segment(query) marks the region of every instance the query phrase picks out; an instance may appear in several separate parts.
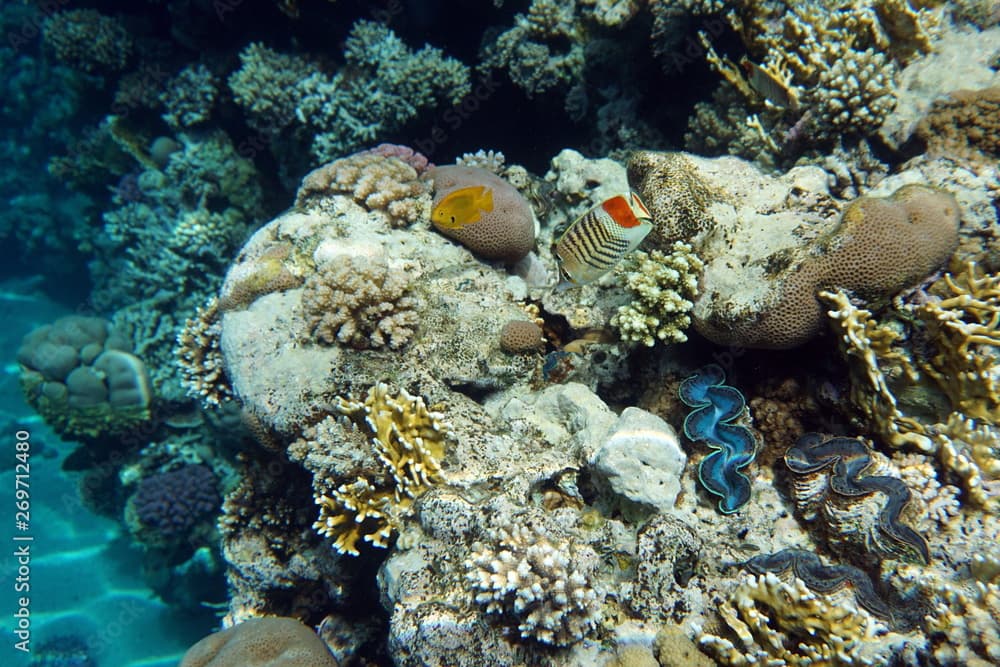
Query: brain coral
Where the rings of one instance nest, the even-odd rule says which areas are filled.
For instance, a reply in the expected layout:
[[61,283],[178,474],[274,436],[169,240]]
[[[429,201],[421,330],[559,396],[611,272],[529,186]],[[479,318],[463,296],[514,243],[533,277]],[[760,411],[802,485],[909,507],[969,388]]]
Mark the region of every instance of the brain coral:
[[528,254],[534,246],[535,238],[534,216],[530,205],[514,187],[493,172],[477,167],[455,165],[435,168],[430,172],[434,183],[434,194],[433,207],[438,207],[445,198],[459,190],[475,187],[484,187],[493,194],[491,210],[485,210],[478,221],[456,228],[434,225],[441,233],[457,241],[484,258],[515,262]]
[[253,618],[228,629],[207,636],[190,648],[181,660],[180,667],[336,667],[337,663],[317,635],[309,628],[296,619],[283,617]]

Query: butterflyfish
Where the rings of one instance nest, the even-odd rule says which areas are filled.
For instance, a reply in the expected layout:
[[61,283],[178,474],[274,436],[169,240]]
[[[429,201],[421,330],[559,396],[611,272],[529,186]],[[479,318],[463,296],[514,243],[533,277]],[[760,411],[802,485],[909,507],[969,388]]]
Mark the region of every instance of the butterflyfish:
[[783,81],[770,70],[750,61],[745,55],[739,62],[743,69],[748,83],[753,90],[762,97],[778,107],[795,111],[798,107],[798,101],[794,91]]
[[454,190],[443,197],[433,208],[431,214],[431,220],[438,227],[449,229],[459,229],[478,222],[484,213],[492,212],[494,207],[492,190],[485,186],[470,186]]
[[653,228],[652,217],[647,208],[635,193],[629,193],[612,197],[594,207],[571,224],[556,243],[554,249],[563,285],[582,285],[596,280],[608,272],[627,254],[635,249]]

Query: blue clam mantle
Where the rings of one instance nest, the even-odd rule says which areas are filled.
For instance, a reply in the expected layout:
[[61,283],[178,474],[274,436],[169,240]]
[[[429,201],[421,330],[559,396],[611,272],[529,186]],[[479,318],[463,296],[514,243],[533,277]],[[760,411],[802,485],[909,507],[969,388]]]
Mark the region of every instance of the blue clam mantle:
[[755,459],[757,440],[751,429],[733,422],[742,414],[745,407],[745,398],[736,388],[724,385],[725,373],[721,367],[711,363],[684,380],[679,387],[679,397],[687,405],[695,409],[686,417],[683,426],[685,435],[692,441],[703,442],[714,450],[703,459],[699,467],[699,480],[709,492],[720,497],[719,510],[726,514],[738,511],[750,498],[750,480],[740,471]]

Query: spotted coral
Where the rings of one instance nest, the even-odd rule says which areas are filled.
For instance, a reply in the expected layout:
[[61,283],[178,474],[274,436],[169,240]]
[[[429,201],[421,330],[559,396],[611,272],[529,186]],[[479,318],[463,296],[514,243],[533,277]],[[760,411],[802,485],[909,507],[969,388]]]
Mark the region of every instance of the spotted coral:
[[467,581],[473,588],[476,603],[484,606],[487,614],[499,615],[516,622],[520,637],[555,646],[566,646],[577,642],[594,629],[601,617],[600,596],[592,586],[591,579],[596,561],[596,554],[588,548],[571,545],[568,540],[555,539],[535,525],[511,522],[501,526],[491,534],[493,545],[473,544],[471,556],[465,563]]
[[413,336],[419,319],[420,298],[411,294],[410,285],[416,266],[411,262],[396,264],[364,257],[341,257],[322,266],[304,282],[301,302],[302,312],[306,319],[309,338],[328,344],[340,344],[357,349],[384,348],[398,350],[407,344]]

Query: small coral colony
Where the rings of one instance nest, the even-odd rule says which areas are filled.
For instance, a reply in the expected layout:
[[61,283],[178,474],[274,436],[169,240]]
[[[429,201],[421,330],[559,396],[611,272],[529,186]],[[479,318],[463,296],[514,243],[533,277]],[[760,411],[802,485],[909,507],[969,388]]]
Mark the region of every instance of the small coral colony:
[[[93,510],[115,517],[149,551],[156,593],[175,606],[212,602],[223,611],[222,630],[193,646],[181,665],[265,665],[259,649],[303,656],[295,665],[1000,665],[1000,16],[994,3],[974,0],[818,0],[809,3],[696,0],[533,0],[508,7],[500,0],[492,10],[508,24],[484,32],[476,76],[445,44],[415,49],[385,21],[357,18],[343,42],[342,64],[261,40],[242,46],[229,63],[182,63],[150,100],[136,78],[144,37],[119,15],[63,8],[44,20],[43,48],[66,66],[116,82],[117,110],[49,163],[49,172],[84,191],[111,174],[118,179],[92,248],[93,314],[67,316],[27,334],[17,355],[26,400],[65,440],[80,443],[64,466],[82,473],[81,494]],[[429,112],[476,124],[475,107],[493,86],[563,109],[600,154],[562,150],[542,175],[484,149],[446,164],[437,139],[405,136]],[[661,77],[704,77],[710,91],[690,109],[682,150],[641,102],[649,85],[616,64],[646,58]],[[236,114],[262,139],[252,152],[233,139],[219,119]],[[276,2],[292,23],[318,9]],[[221,600],[197,594],[225,578]],[[154,110],[159,126],[136,120]]]

